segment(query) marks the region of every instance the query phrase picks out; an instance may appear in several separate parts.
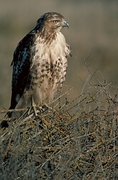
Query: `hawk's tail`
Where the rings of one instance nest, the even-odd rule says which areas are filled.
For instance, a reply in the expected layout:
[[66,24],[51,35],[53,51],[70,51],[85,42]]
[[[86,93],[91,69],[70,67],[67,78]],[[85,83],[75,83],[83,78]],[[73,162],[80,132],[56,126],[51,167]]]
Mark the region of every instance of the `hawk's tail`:
[[[2,127],[0,128],[7,128],[9,125],[7,118],[11,118],[12,116],[12,111],[9,111],[5,114],[4,119],[7,119],[2,121],[0,126]],[[11,109],[10,107],[9,110]]]

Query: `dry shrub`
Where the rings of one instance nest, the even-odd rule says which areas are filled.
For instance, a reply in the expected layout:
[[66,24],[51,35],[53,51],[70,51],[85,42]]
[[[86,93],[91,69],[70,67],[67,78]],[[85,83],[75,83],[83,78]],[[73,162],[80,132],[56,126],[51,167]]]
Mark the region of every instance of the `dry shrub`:
[[83,87],[81,94],[77,98],[72,101],[69,101],[69,90],[54,101],[50,107],[43,106],[42,108],[37,107],[38,117],[35,116],[32,109],[25,111],[23,116],[18,119],[5,119],[10,122],[8,128],[1,128],[0,133],[1,156],[0,175],[0,180],[21,180],[40,180],[79,180],[114,180],[118,178],[118,174],[116,170],[118,165],[117,162],[117,154],[118,150],[117,133],[118,97],[115,91],[117,92],[117,87],[111,85],[111,83],[107,83],[103,78],[102,82],[95,78],[95,72],[94,75],[90,74],[87,79]]

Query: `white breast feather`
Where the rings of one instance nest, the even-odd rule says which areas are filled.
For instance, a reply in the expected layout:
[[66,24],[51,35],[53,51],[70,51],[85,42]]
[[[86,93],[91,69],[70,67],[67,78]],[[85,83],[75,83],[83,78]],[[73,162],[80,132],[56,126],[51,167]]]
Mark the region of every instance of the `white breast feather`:
[[[26,106],[28,106],[28,102],[30,101],[31,97],[32,96],[36,104],[41,104],[44,102],[47,97],[49,101],[52,101],[54,97],[55,92],[56,92],[58,87],[61,86],[62,86],[63,81],[65,81],[65,78],[67,66],[67,56],[69,55],[70,51],[71,50],[69,50],[64,37],[62,33],[60,32],[58,32],[56,37],[52,42],[51,44],[45,43],[44,45],[43,39],[40,39],[40,37],[37,37],[37,38],[34,45],[32,50],[36,51],[35,52],[35,55],[33,56],[32,63],[30,70],[31,78],[31,86],[29,90],[23,95],[23,99],[26,99]],[[52,74],[51,66],[53,65],[54,72]],[[28,95],[29,93],[29,97],[28,99]],[[50,66],[49,67],[49,68],[46,67]],[[49,71],[47,70],[50,69]]]
[[[67,64],[67,58],[65,58],[69,55],[70,51],[69,51],[64,37],[62,33],[60,32],[58,32],[56,37],[52,42],[51,44],[46,44],[45,42],[45,46],[42,42],[41,43],[39,38],[37,38],[35,45],[36,45],[35,48],[36,53],[32,61],[33,62],[31,70],[32,72],[32,76],[36,77],[35,76],[35,72],[37,68],[38,73],[38,77],[35,81],[35,83],[37,83],[36,87],[33,91],[33,96],[36,102],[38,99],[38,103],[40,101],[41,103],[48,97],[50,102],[53,98],[54,94],[56,91],[58,86],[62,84],[65,79]],[[60,68],[57,72],[56,68],[57,69],[56,67],[52,76],[51,72],[47,73],[48,77],[43,77],[43,81],[41,78],[42,76],[46,74],[46,69],[45,67],[46,63],[50,65],[50,67],[52,63],[54,66],[59,59],[61,59],[61,61],[59,65],[58,64],[58,68]],[[53,78],[53,84],[49,83],[50,82],[49,78]],[[42,69],[44,69],[44,72],[42,72]],[[39,67],[38,65],[39,63]]]

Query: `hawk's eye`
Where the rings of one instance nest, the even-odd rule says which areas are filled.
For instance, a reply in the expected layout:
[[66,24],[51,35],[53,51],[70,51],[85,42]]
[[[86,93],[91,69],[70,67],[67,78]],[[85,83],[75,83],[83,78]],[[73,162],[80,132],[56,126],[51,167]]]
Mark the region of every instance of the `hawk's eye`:
[[58,23],[60,21],[58,20],[53,20],[53,23]]

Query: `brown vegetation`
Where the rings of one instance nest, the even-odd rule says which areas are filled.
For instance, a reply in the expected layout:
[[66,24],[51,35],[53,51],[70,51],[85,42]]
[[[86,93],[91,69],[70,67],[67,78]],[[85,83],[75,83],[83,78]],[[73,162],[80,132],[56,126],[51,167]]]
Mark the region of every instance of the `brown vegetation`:
[[[82,92],[77,98],[72,101],[69,101],[69,90],[62,95],[49,107],[45,106],[41,108],[37,107],[38,116],[35,117],[32,109],[26,110],[21,118],[12,120],[13,119],[8,119],[9,125],[7,128],[2,128],[0,132],[1,152],[1,158],[0,175],[1,179],[7,180],[7,176],[12,180],[18,179],[29,180],[27,179],[36,180],[42,179],[49,180],[76,180],[86,179],[91,180],[116,180],[118,177],[117,170],[117,160],[118,146],[117,142],[118,138],[117,130],[118,126],[118,98],[115,92],[117,89],[109,84],[105,81],[101,82],[92,75],[90,75],[86,82]],[[84,88],[86,85],[89,90],[85,91]]]

